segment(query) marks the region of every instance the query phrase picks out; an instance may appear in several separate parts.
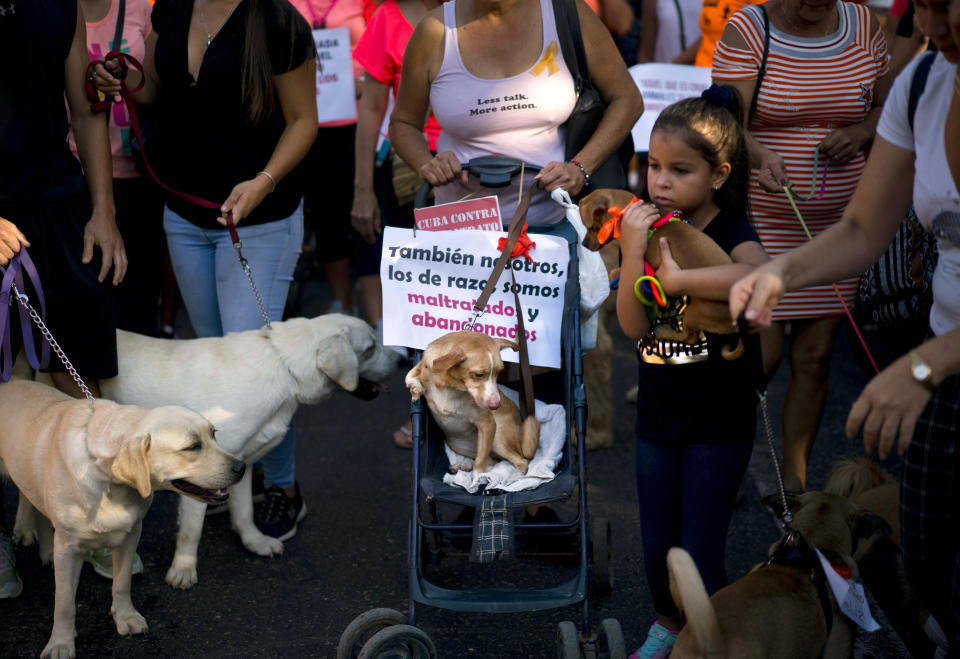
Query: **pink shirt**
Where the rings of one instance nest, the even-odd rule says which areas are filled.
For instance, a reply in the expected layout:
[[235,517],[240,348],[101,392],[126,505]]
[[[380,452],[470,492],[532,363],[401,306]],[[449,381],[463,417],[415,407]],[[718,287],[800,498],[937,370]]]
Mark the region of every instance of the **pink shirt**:
[[[114,178],[131,178],[139,176],[131,154],[130,145],[133,135],[128,111],[124,104],[112,104],[108,111],[110,116],[108,126],[112,157]],[[142,62],[145,54],[145,40],[152,31],[150,17],[152,9],[147,0],[126,0],[124,28],[119,50]],[[110,8],[106,16],[100,21],[86,23],[86,32],[88,52],[91,60],[101,59],[112,50],[111,45],[115,33],[118,10],[118,0],[112,0]],[[74,137],[71,130],[69,137],[71,150],[77,153]]]
[[[356,47],[365,30],[366,25],[363,15],[364,4],[362,0],[289,0],[292,4],[308,22],[312,29],[346,27],[349,31],[352,50]],[[356,120],[341,121],[321,123],[321,127],[329,127],[355,124]],[[364,69],[354,60],[353,65],[355,82],[362,74]],[[358,83],[357,92],[361,92]]]
[[[354,59],[368,74],[379,82],[391,86],[394,102],[398,93],[403,55],[414,28],[403,15],[399,8],[396,0],[385,0],[374,13],[363,36],[357,44],[353,54]],[[424,130],[427,135],[430,150],[436,152],[437,138],[442,130],[431,112],[427,120]]]

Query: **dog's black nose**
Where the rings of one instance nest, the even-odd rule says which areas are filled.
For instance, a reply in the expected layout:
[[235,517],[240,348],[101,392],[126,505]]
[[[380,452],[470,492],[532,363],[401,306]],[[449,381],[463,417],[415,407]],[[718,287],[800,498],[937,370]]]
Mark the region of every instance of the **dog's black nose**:
[[242,478],[245,472],[246,466],[245,462],[241,461],[234,461],[231,465],[231,470],[235,475],[238,480]]

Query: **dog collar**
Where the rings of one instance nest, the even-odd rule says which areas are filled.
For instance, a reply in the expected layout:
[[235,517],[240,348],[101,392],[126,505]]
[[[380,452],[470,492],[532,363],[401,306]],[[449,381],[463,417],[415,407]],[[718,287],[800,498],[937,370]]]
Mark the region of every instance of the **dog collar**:
[[779,565],[795,568],[807,574],[815,588],[819,600],[826,624],[826,637],[831,634],[833,622],[833,612],[830,602],[826,576],[814,550],[798,531],[791,528],[781,539],[770,555],[764,566]]

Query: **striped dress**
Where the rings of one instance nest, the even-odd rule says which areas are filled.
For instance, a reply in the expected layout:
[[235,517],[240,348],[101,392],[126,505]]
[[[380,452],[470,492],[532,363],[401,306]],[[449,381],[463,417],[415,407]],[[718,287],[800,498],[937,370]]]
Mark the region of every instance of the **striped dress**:
[[[838,1],[839,25],[833,34],[820,38],[799,38],[780,31],[771,22],[770,51],[750,131],[757,141],[782,157],[794,190],[806,196],[810,190],[817,144],[834,129],[862,122],[871,109],[876,82],[888,72],[886,44],[880,31],[870,35],[870,12],[865,6]],[[758,170],[751,172],[750,203],[755,225],[766,250],[771,257],[799,246],[808,240],[785,194],[765,192],[758,184]],[[713,78],[720,81],[756,80],[765,43],[762,12],[755,6],[747,6],[729,19],[743,36],[749,50],[734,49],[721,41],[714,57]],[[828,163],[823,197],[797,203],[812,234],[816,235],[839,220],[856,187],[867,159],[861,150],[849,163]],[[775,320],[822,317],[844,313],[832,286],[820,286],[786,294],[774,311]],[[838,282],[842,293],[849,304],[856,292],[857,278]],[[820,156],[817,187],[819,193],[825,161]]]

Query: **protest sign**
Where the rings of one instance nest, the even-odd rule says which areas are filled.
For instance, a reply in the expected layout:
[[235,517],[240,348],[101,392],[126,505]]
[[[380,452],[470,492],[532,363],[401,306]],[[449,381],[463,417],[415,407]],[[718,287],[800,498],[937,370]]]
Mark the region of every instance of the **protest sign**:
[[434,231],[468,229],[502,231],[498,196],[488,196],[415,209],[414,213],[417,230]]
[[664,108],[682,99],[699,95],[711,85],[711,68],[684,65],[651,63],[635,65],[629,68],[630,73],[641,92],[644,103],[644,112],[640,119],[634,126],[631,132],[636,152],[647,152],[649,147],[649,137],[655,121]]
[[[449,332],[464,330],[474,314],[473,305],[483,290],[499,255],[498,240],[507,234],[501,231],[420,231],[414,236],[412,230],[386,226],[384,232],[381,271],[384,319],[384,344],[423,349],[433,340]],[[512,259],[500,278],[483,314],[476,321],[472,331],[483,332],[495,338],[516,339],[517,323],[510,269],[513,270],[520,299],[531,364],[546,367],[559,367],[561,363],[560,337],[564,287],[569,254],[567,243],[559,238],[543,235],[531,235],[537,246],[531,250],[532,262],[522,257]],[[506,349],[502,354],[506,361],[518,361],[518,353]]]
[[357,119],[356,93],[354,81],[350,38],[348,27],[328,29],[314,29],[313,35],[317,51],[316,87],[318,118],[319,123]]

